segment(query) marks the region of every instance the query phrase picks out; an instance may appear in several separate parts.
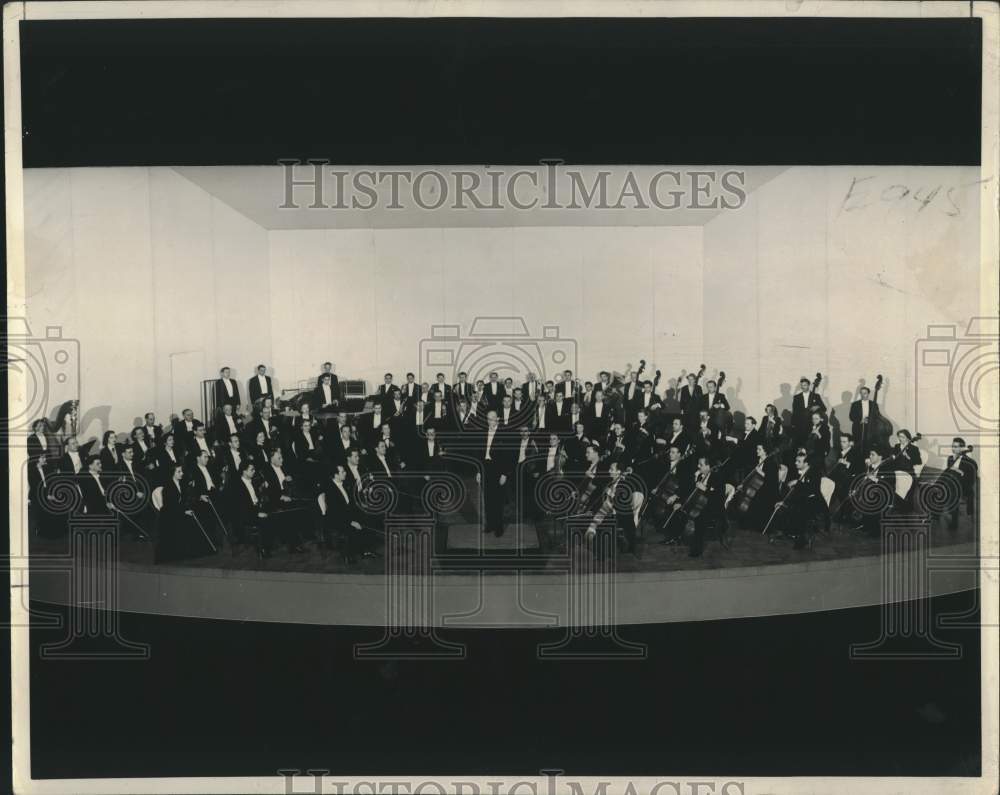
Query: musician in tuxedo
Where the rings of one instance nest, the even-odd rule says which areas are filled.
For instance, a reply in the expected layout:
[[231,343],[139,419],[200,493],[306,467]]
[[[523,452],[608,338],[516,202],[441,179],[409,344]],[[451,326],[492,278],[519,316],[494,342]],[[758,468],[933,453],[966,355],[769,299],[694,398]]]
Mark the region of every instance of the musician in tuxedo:
[[56,452],[48,437],[48,424],[46,419],[42,418],[35,420],[32,424],[32,433],[28,436],[26,441],[27,447],[27,455],[29,467],[33,465],[37,462],[38,458],[49,453],[51,446],[51,451],[54,457]]
[[707,410],[701,410],[698,415],[693,433],[693,442],[698,451],[699,455],[715,459],[722,451],[722,436],[720,431],[713,427]]
[[429,392],[431,402],[425,406],[425,423],[428,428],[433,427],[439,432],[452,430],[452,419],[450,415],[448,397],[443,390],[435,390],[433,384]]
[[830,471],[829,476],[836,486],[831,500],[832,518],[839,522],[848,522],[851,509],[850,501],[847,497],[856,478],[864,474],[867,468],[865,460],[866,456],[860,446],[855,444],[853,436],[848,434],[841,434],[841,446],[837,460],[833,465]]
[[80,474],[77,482],[82,498],[82,512],[89,517],[113,515],[113,509],[107,493],[108,484],[102,473],[102,467],[99,455],[89,455],[86,461],[86,470]]
[[962,437],[955,437],[952,442],[951,450],[943,476],[953,478],[958,481],[958,492],[959,498],[947,512],[948,520],[948,530],[953,531],[957,530],[961,503],[964,498],[966,505],[966,513],[974,522],[977,486],[978,482],[978,464],[968,456],[971,450]]
[[340,395],[339,392],[339,385],[334,379],[336,378],[330,373],[324,373],[320,377],[316,387],[313,391],[312,399],[311,403],[316,406],[318,411],[329,411],[335,409],[339,404]]
[[554,400],[548,405],[547,410],[546,427],[550,430],[554,430],[560,433],[569,433],[571,430],[571,423],[572,421],[570,403],[564,398],[562,393],[556,391]]
[[351,566],[359,555],[365,559],[375,557],[373,534],[365,528],[365,517],[357,503],[357,492],[347,481],[347,468],[342,464],[337,464],[325,493],[326,512],[325,519],[327,530],[330,535],[341,539],[341,551],[346,563]]
[[538,395],[542,393],[542,386],[538,381],[534,372],[528,372],[526,381],[521,385],[520,390],[522,398],[525,404],[533,405],[537,399]]
[[506,392],[504,385],[500,383],[496,372],[489,372],[489,380],[484,389],[485,399],[488,405],[489,410],[499,411]]
[[[625,551],[630,554],[636,554],[637,529],[632,504],[634,490],[617,462],[612,461],[608,468],[608,484],[604,490],[601,504],[585,533],[585,537],[591,542],[596,555],[601,556],[604,550],[617,545],[617,536],[619,529],[625,539]],[[611,536],[600,542],[596,539],[599,533]]]
[[626,422],[630,422],[634,421],[634,413],[637,407],[637,403],[643,391],[643,384],[639,380],[639,375],[638,371],[632,371],[629,367],[628,381],[622,397],[624,418]]
[[209,443],[207,438],[205,426],[201,425],[195,429],[194,433],[190,439],[187,454],[192,461],[199,455],[203,453],[209,457],[209,460],[214,461],[215,451]]
[[793,539],[793,548],[799,550],[812,547],[815,524],[824,515],[826,506],[820,491],[820,474],[810,466],[807,453],[800,451],[795,455],[793,472],[784,464],[778,466],[779,495],[773,527],[777,532]]
[[[876,445],[870,451],[867,458],[867,471],[864,477],[873,483],[881,484],[886,493],[891,495],[889,510],[896,509],[898,502],[898,498],[895,488],[896,482],[894,465],[880,446]],[[854,529],[869,536],[876,537],[880,535],[882,513],[876,513],[869,511],[861,511],[861,525]]]
[[706,392],[702,397],[700,410],[708,411],[711,425],[725,436],[729,430],[730,405],[726,397],[718,391],[716,380],[707,380],[706,385]]
[[399,425],[402,420],[411,406],[405,401],[401,392],[397,387],[393,386],[388,392],[382,403],[382,417],[384,422]]
[[458,374],[458,381],[453,386],[451,392],[452,399],[456,405],[461,401],[465,401],[470,406],[474,406],[472,399],[474,390],[472,385],[467,381],[467,373],[463,371]]
[[476,427],[476,415],[475,411],[471,409],[469,404],[465,399],[458,402],[455,419],[455,430],[470,430]]
[[440,394],[446,406],[450,405],[452,401],[452,387],[446,383],[444,373],[439,372],[436,375],[435,383],[431,384],[428,391],[429,399],[432,401],[436,399],[436,395]]
[[398,426],[392,426],[399,428],[399,438],[401,442],[402,449],[401,453],[404,460],[408,460],[412,451],[418,448],[426,437],[427,425],[427,411],[424,401],[418,399],[413,405],[406,410],[405,421]]
[[559,434],[552,432],[547,435],[544,448],[540,448],[540,452],[545,454],[541,463],[539,474],[555,477],[562,477],[566,472],[568,457],[563,447]]
[[760,433],[766,447],[769,452],[784,441],[784,433],[782,421],[774,404],[769,403],[765,407],[765,411],[760,424]]
[[586,434],[594,438],[602,439],[606,437],[615,418],[614,409],[605,401],[603,391],[596,391],[590,404],[584,408],[583,417]]
[[216,409],[220,409],[227,405],[233,408],[240,406],[240,397],[239,388],[237,382],[231,378],[231,371],[230,367],[226,366],[220,369],[220,376],[216,381],[214,385],[214,391],[215,405]]
[[261,473],[266,489],[266,504],[270,519],[279,538],[287,545],[289,552],[302,553],[306,551],[302,545],[301,525],[307,522],[306,510],[292,506],[297,497],[294,492],[295,484],[293,477],[284,471],[284,457],[282,451],[276,448],[271,453],[269,465],[262,467]]
[[157,467],[157,472],[161,481],[165,482],[173,476],[175,467],[184,465],[184,451],[177,448],[177,436],[173,433],[169,433],[163,437],[163,443],[157,453],[159,460]]
[[579,395],[580,388],[578,383],[574,381],[572,371],[567,369],[563,371],[561,380],[556,385],[556,394],[561,393],[567,402],[575,402]]
[[482,465],[482,471],[477,471],[476,480],[482,487],[485,511],[484,520],[484,531],[494,533],[498,538],[504,534],[503,516],[505,496],[508,479],[510,475],[510,453],[502,448],[502,435],[496,411],[491,410],[487,415],[487,426],[480,439],[476,452],[476,457]]
[[308,419],[304,419],[300,425],[297,432],[292,437],[291,447],[302,481],[311,493],[315,493],[315,484],[319,483],[325,476],[325,456],[322,446],[322,434],[314,429],[313,423]]
[[233,405],[226,403],[220,409],[213,427],[213,431],[214,443],[221,446],[228,446],[229,439],[235,435],[241,435],[244,431],[243,423],[241,418],[235,415]]
[[854,444],[866,456],[873,444],[877,442],[875,429],[881,416],[877,403],[871,400],[869,388],[862,386],[859,391],[859,398],[851,403],[849,414]]
[[811,426],[805,444],[810,470],[822,477],[826,470],[826,459],[831,449],[831,432],[825,416],[821,411],[812,414],[810,418]]
[[638,392],[634,398],[629,401],[629,415],[633,420],[638,418],[638,412],[643,411],[647,416],[647,420],[652,416],[653,412],[658,410],[662,407],[662,403],[654,391],[652,381],[646,380],[641,383],[641,392]]
[[265,439],[270,443],[280,440],[280,432],[279,427],[273,418],[270,407],[265,406],[260,409],[260,415],[246,426],[246,434],[248,438],[255,439],[258,433],[264,433]]
[[592,406],[595,394],[593,381],[586,381],[583,386],[583,390],[579,395],[579,402],[584,411],[588,409]]
[[67,439],[66,446],[66,452],[59,458],[58,471],[69,474],[79,474],[87,471],[87,459],[91,448],[97,440],[90,441],[81,446],[77,437],[72,436]]
[[543,471],[537,446],[531,436],[531,429],[526,425],[519,425],[518,430],[518,444],[513,456],[513,464],[517,487],[515,493],[515,507],[518,517],[522,522],[536,515],[535,484]]
[[156,423],[154,412],[149,412],[144,415],[144,423],[142,430],[147,446],[151,448],[160,446],[163,438],[163,431],[162,426]]
[[687,374],[686,379],[686,384],[680,389],[679,402],[685,425],[692,427],[696,426],[701,409],[703,392],[695,374]]
[[433,426],[428,426],[426,430],[425,435],[411,452],[410,459],[412,470],[423,473],[425,482],[434,473],[439,473],[443,471],[445,463],[443,456],[444,452],[438,439],[438,430]]
[[676,446],[683,453],[691,443],[690,437],[684,428],[682,419],[679,417],[673,417],[671,421],[671,427],[665,436],[665,441],[668,446]]
[[574,435],[564,440],[563,449],[566,455],[565,469],[567,473],[576,474],[583,472],[586,467],[586,449],[592,443],[590,438],[585,433],[585,427],[583,423],[577,423],[574,427]]
[[251,539],[255,541],[256,552],[259,559],[270,557],[273,544],[274,526],[271,521],[271,517],[263,498],[263,487],[259,491],[255,481],[257,470],[254,462],[247,457],[240,466],[239,477],[233,488],[232,498],[230,502],[233,512],[233,528],[235,536],[241,543],[245,543]]
[[272,378],[266,374],[266,366],[263,364],[259,364],[256,369],[256,374],[248,383],[248,393],[251,404],[255,405],[260,401],[267,397],[274,398],[275,394],[273,388]]
[[498,423],[500,428],[506,432],[515,432],[522,419],[522,412],[518,412],[514,407],[514,398],[512,394],[505,394],[502,400],[500,409],[498,411]]
[[[661,526],[657,529],[665,535],[660,544],[675,545],[680,543],[683,533],[686,517],[679,512],[672,509],[675,504],[679,506],[690,493],[694,486],[694,472],[689,458],[684,460],[683,452],[687,447],[682,448],[672,442],[668,447],[666,468],[660,479],[651,491],[649,499],[660,500],[667,508],[668,513],[661,519]],[[675,422],[681,422],[677,418]]]
[[648,463],[654,454],[655,448],[655,439],[649,423],[649,415],[645,409],[637,409],[635,424],[626,432],[626,448],[627,452],[624,457],[616,459],[623,469],[635,463]]
[[195,418],[192,410],[188,408],[183,410],[180,418],[174,417],[172,421],[173,432],[175,436],[181,444],[182,449],[188,449],[195,432],[198,427],[203,427],[203,423],[199,420]]
[[[338,407],[341,397],[341,395],[338,377],[335,372],[335,368],[332,362],[327,361],[323,363],[321,372],[316,381],[317,387],[321,387],[328,378],[330,388],[329,403],[314,401],[318,410],[324,410],[327,406]],[[322,397],[326,397],[325,390]]]
[[731,453],[734,472],[736,480],[742,480],[756,464],[756,454],[757,446],[762,444],[762,437],[758,430],[755,417],[746,416],[744,420],[744,429],[735,436],[729,439],[735,443]]
[[423,394],[423,390],[421,385],[415,382],[415,375],[411,371],[405,374],[406,380],[401,389],[401,397],[406,406],[413,406],[417,401],[422,399]]
[[825,413],[826,407],[820,395],[812,387],[812,383],[807,377],[802,377],[799,382],[799,390],[793,398],[792,413],[792,422],[793,440],[796,446],[804,446],[812,427],[811,415],[815,413]]
[[531,426],[538,438],[538,442],[540,445],[550,431],[556,430],[550,426],[548,401],[543,393],[539,393],[532,410]]
[[225,507],[217,472],[213,471],[207,451],[202,450],[193,456],[193,462],[187,474],[193,509],[202,526],[210,535],[215,545],[219,545],[225,534],[225,530],[221,520],[221,515]]
[[340,464],[345,464],[348,456],[351,450],[357,448],[358,443],[352,435],[352,428],[348,425],[343,425],[339,427],[339,432],[334,438],[330,438],[326,446],[326,453],[331,465]]
[[241,440],[237,434],[229,438],[226,449],[219,454],[219,466],[220,480],[227,484],[227,489],[232,489],[238,482],[242,464],[248,458],[241,449]]

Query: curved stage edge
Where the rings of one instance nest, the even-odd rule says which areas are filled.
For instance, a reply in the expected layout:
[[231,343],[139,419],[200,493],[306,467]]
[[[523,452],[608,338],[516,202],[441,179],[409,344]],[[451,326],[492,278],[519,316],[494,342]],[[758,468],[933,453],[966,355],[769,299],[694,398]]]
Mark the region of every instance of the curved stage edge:
[[[121,562],[117,568],[116,609],[123,612],[223,620],[379,627],[405,624],[451,628],[538,628],[688,622],[817,612],[895,603],[978,588],[978,545],[968,542],[922,550],[842,559],[685,571],[590,574],[508,572],[445,572],[393,578],[378,574],[279,572],[146,565]],[[30,574],[30,599],[57,604],[72,605],[73,579],[67,573],[36,568]]]

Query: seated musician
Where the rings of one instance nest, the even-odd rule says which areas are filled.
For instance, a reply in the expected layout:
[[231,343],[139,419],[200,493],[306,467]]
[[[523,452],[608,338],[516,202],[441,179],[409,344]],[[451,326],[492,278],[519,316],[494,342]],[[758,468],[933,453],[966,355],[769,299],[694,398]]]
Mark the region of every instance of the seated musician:
[[862,448],[854,443],[853,435],[841,434],[841,448],[836,462],[831,469],[829,476],[835,484],[834,494],[831,500],[832,518],[839,522],[845,522],[850,520],[851,504],[848,495],[856,478],[866,473],[866,464],[862,454]]
[[781,419],[774,404],[769,403],[765,407],[765,412],[760,424],[760,431],[764,441],[765,445],[769,452],[783,442],[783,431]]
[[567,455],[563,449],[559,434],[552,432],[548,435],[546,447],[544,448],[545,458],[540,474],[555,476],[560,477],[564,475],[567,461]]
[[755,417],[747,416],[744,420],[744,430],[733,437],[726,437],[731,441],[735,441],[735,447],[732,452],[732,456],[736,478],[741,481],[757,463],[757,446],[762,443],[762,438],[757,429],[757,423]]
[[745,529],[762,530],[773,512],[779,494],[779,463],[776,456],[769,454],[763,442],[759,441],[754,445],[754,460],[737,487],[731,504],[735,505],[740,525]]
[[262,405],[259,417],[247,425],[246,432],[251,439],[255,439],[259,433],[263,433],[268,442],[274,442],[278,437],[278,427],[272,417],[272,410],[270,406],[266,405]]
[[902,429],[897,432],[897,442],[893,447],[893,458],[897,468],[913,476],[915,475],[915,468],[923,463],[920,450],[913,442],[913,437],[909,430]]
[[780,465],[778,473],[779,487],[779,501],[776,505],[777,513],[775,517],[778,532],[793,539],[793,549],[812,548],[815,522],[822,517],[825,504],[819,489],[820,476],[810,467],[807,454],[801,451],[796,454],[794,463],[795,471],[789,476],[788,466]]
[[[689,540],[689,557],[699,557],[703,554],[705,536],[709,530],[714,529],[725,547],[726,518],[724,509],[725,483],[721,474],[712,468],[712,459],[705,455],[700,455],[697,459],[697,467],[694,483],[694,491],[701,493],[700,498],[705,503],[694,519],[694,530]],[[692,500],[690,496],[685,502],[686,507],[674,504],[677,510],[683,510],[690,515]],[[696,502],[700,497],[692,492],[692,496]]]
[[358,505],[356,490],[350,488],[347,482],[347,471],[343,465],[337,464],[334,469],[333,475],[325,494],[326,509],[325,522],[329,535],[341,539],[343,557],[348,565],[355,563],[358,553],[363,558],[375,557],[373,535],[364,527],[364,516]]
[[[383,424],[381,428],[382,432],[381,438],[375,448],[377,452],[379,445],[384,445],[385,449],[385,456],[391,467],[394,472],[406,468],[406,456],[403,451],[407,448],[407,444],[403,444],[404,450],[400,450],[400,446],[395,442],[392,426]],[[425,438],[425,433],[421,430],[419,439]]]
[[228,445],[229,439],[233,436],[243,433],[243,427],[242,420],[238,417],[234,415],[234,410],[231,404],[225,403],[222,407],[218,420],[216,421],[214,431],[215,443],[221,445]]
[[634,408],[635,413],[641,410],[645,412],[648,418],[654,410],[658,410],[663,407],[658,395],[654,392],[652,380],[647,380],[642,383],[642,391],[635,403]]
[[210,468],[210,459],[207,451],[201,450],[193,456],[193,464],[187,477],[191,488],[192,507],[203,528],[210,534],[214,544],[218,546],[224,536],[225,530],[222,524],[221,514],[225,507],[221,493],[221,484],[217,482]]
[[255,434],[252,444],[247,451],[247,456],[254,461],[255,466],[261,474],[269,462],[272,451],[276,448],[268,438],[262,429]]
[[684,429],[682,419],[678,417],[674,417],[671,421],[671,428],[666,437],[666,442],[667,446],[675,446],[683,452],[691,443],[687,433]]
[[850,405],[849,416],[852,426],[852,436],[855,446],[866,455],[872,444],[877,442],[876,433],[873,429],[880,416],[878,405],[870,397],[871,393],[868,387],[862,386],[859,390],[859,398]]
[[959,436],[952,440],[951,453],[947,460],[945,476],[958,478],[960,498],[948,512],[948,530],[953,531],[957,530],[961,503],[962,498],[966,501],[966,512],[969,517],[975,517],[975,510],[976,490],[978,482],[978,464],[968,456],[973,448],[967,446],[965,440]]
[[314,484],[320,481],[323,476],[322,434],[314,432],[311,420],[303,417],[298,433],[292,440],[292,451],[300,469],[305,483]]
[[563,449],[567,455],[566,466],[566,471],[571,474],[577,474],[583,472],[586,467],[586,449],[592,442],[585,434],[585,428],[582,422],[575,425],[575,434],[563,442]]
[[609,458],[620,462],[627,459],[628,455],[628,448],[624,425],[620,422],[614,422],[611,426],[611,430],[605,444],[606,451]]
[[436,384],[430,388],[431,402],[426,414],[426,427],[430,428],[432,427],[438,431],[443,431],[450,430],[451,426],[451,422],[448,407],[447,394],[443,391],[433,389]]
[[253,460],[245,459],[240,466],[238,482],[234,486],[231,504],[233,511],[233,526],[235,537],[243,544],[252,538],[255,542],[256,552],[259,559],[270,557],[273,544],[273,527],[260,490],[255,483],[256,469]]
[[686,384],[680,389],[679,402],[685,425],[692,427],[696,426],[702,402],[702,388],[697,382],[697,376],[690,372],[686,377]]
[[339,429],[339,433],[336,439],[330,443],[327,453],[332,464],[344,464],[350,451],[356,446],[352,434],[350,425],[342,425]]
[[373,451],[378,440],[382,438],[382,426],[385,422],[383,415],[382,406],[376,403],[371,413],[364,415],[357,429],[358,439],[361,445],[363,454]]
[[107,493],[108,484],[102,473],[102,463],[99,455],[89,455],[86,461],[86,472],[80,474],[77,484],[82,497],[81,512],[89,517],[110,515],[114,512]]
[[121,465],[121,458],[117,441],[117,434],[112,430],[108,430],[103,435],[101,448],[99,452],[103,474],[105,482],[109,482],[119,473]]
[[151,412],[144,414],[144,423],[142,429],[146,442],[147,446],[151,448],[159,446],[162,442],[163,436],[163,429],[155,420],[155,414]]
[[540,441],[551,431],[557,431],[549,425],[549,412],[546,398],[543,393],[539,393],[534,405],[533,428],[538,436]]
[[694,432],[694,443],[700,455],[715,458],[721,451],[722,435],[720,431],[714,428],[707,410],[703,410],[699,412]]
[[[668,506],[667,512],[654,512],[654,521],[657,521],[656,513],[658,513],[660,525],[657,529],[664,534],[664,539],[659,543],[672,545],[680,543],[685,519],[684,514],[673,511],[673,506],[688,495],[693,487],[694,474],[683,458],[681,447],[672,443],[668,446],[667,469],[660,481],[651,492],[650,499],[654,499],[664,506]],[[674,421],[680,423],[679,419]]]
[[456,430],[468,430],[475,427],[475,420],[476,416],[474,411],[470,409],[469,402],[463,399],[459,401],[455,422]]
[[242,464],[246,457],[241,450],[241,442],[238,434],[230,437],[226,448],[219,456],[219,466],[220,479],[227,490],[237,484]]
[[826,421],[825,415],[818,410],[810,415],[810,429],[804,444],[807,453],[810,469],[819,476],[824,475],[826,470],[826,459],[831,449],[830,428]]
[[161,492],[162,506],[159,512],[159,523],[155,556],[155,562],[167,562],[194,558],[215,553],[217,549],[199,522],[193,509],[190,481],[185,478],[183,465],[179,463],[172,466],[165,479]]
[[345,464],[346,474],[345,484],[353,496],[364,485],[365,479],[367,474],[366,470],[362,467],[360,451],[357,447],[352,447],[347,455]]
[[[868,481],[882,485],[888,497],[890,504],[886,510],[878,512],[867,510],[861,510],[855,499],[855,515],[860,515],[861,524],[853,529],[873,537],[878,537],[881,533],[881,521],[883,513],[896,507],[898,500],[895,489],[895,469],[891,460],[888,460],[882,448],[876,444],[870,451],[867,460],[867,470],[864,477]],[[868,484],[859,484],[863,487]]]
[[585,449],[585,468],[577,481],[577,487],[580,500],[579,511],[593,511],[594,507],[593,503],[601,497],[598,492],[602,479],[600,469],[601,458],[598,446],[593,442]]
[[176,466],[184,464],[183,455],[176,447],[176,434],[169,433],[163,437],[163,445],[159,451],[159,463],[157,467],[158,472],[163,480],[167,480],[172,477]]
[[[122,465],[120,471],[120,480],[131,485],[137,500],[144,500],[148,493],[151,486],[146,474],[136,459],[136,448],[132,446],[126,446],[121,451]],[[137,535],[142,540],[146,540],[146,536],[151,521],[148,502],[140,509],[132,512],[130,517],[139,528],[131,528],[140,531]],[[126,520],[126,527],[131,524]]]
[[199,425],[195,430],[189,442],[188,455],[192,459],[203,453],[207,455],[213,461],[216,453],[209,443],[206,434],[207,428],[203,425]]
[[196,428],[203,425],[200,420],[195,419],[192,409],[184,409],[180,418],[174,419],[172,423],[174,433],[184,450],[190,448],[190,440],[193,438]]
[[[632,504],[633,489],[616,462],[609,463],[608,474],[609,482],[603,493],[601,502],[585,532],[586,539],[592,541],[595,554],[600,555],[606,550],[617,548],[617,534],[619,529],[624,536],[626,544],[625,551],[631,554],[636,554],[637,531]],[[598,541],[598,532],[611,537]]]
[[301,543],[301,526],[308,522],[305,511],[293,507],[296,498],[293,492],[293,478],[284,471],[284,458],[280,449],[274,449],[271,453],[269,464],[263,468],[261,473],[266,486],[267,502],[270,519],[279,537],[287,545],[289,552],[302,553],[306,551]]
[[428,482],[434,473],[439,473],[443,471],[445,465],[443,457],[443,450],[438,440],[438,433],[434,425],[429,425],[426,430],[424,438],[419,441],[418,445],[411,453],[410,459],[411,469],[423,473],[423,479]]
[[155,470],[157,462],[154,448],[147,444],[145,435],[142,427],[134,427],[130,435],[130,446],[133,450],[133,463],[137,467],[148,472]]
[[400,429],[398,436],[402,441],[402,448],[413,448],[425,438],[427,425],[427,408],[425,402],[418,398],[407,411],[405,418],[405,424],[401,426],[397,425]]

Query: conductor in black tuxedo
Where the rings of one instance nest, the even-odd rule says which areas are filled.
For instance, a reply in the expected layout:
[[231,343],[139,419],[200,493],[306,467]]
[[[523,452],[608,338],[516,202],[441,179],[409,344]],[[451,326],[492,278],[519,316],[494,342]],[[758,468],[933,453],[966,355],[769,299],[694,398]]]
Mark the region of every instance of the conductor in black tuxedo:
[[231,378],[231,368],[227,366],[220,369],[220,378],[216,380],[214,388],[215,398],[215,406],[217,410],[221,410],[223,406],[228,405],[234,408],[234,409],[240,405],[240,397],[239,388],[237,382]]
[[502,431],[499,426],[497,412],[490,409],[487,415],[487,426],[476,449],[477,457],[482,465],[482,471],[477,472],[476,479],[482,488],[485,507],[484,531],[493,533],[500,538],[504,532],[503,519],[504,501],[509,475],[509,452],[501,448]]
[[263,364],[259,364],[256,369],[256,375],[248,382],[248,392],[251,404],[255,404],[264,397],[275,398],[271,376],[266,376],[266,366]]

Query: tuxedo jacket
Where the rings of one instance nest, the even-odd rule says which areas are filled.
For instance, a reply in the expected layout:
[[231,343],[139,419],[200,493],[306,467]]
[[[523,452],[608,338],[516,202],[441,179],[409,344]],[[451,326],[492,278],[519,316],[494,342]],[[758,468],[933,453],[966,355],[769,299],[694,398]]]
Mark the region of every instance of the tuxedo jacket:
[[452,398],[456,406],[460,400],[466,400],[472,409],[471,403],[473,392],[472,384],[467,381],[465,382],[456,382],[451,389]]
[[[718,411],[730,411],[730,406],[726,397],[722,394],[717,392],[710,396],[707,392],[702,394],[698,401],[698,411],[709,411],[711,417]],[[713,402],[713,407],[710,408],[709,403],[710,398]]]
[[451,401],[453,391],[451,386],[447,384],[441,384],[437,382],[431,384],[428,390],[428,397],[427,402],[430,403],[434,400],[434,395],[440,391],[443,395],[443,400],[447,406]]
[[158,446],[162,443],[163,435],[162,425],[155,425],[151,427],[147,425],[143,425],[142,428],[144,438],[148,447],[154,447]]
[[494,393],[494,386],[491,382],[487,382],[484,386],[483,395],[490,409],[497,410],[502,404],[503,397],[507,394],[506,389],[503,384],[498,381],[495,385],[496,389]]
[[400,387],[400,396],[404,403],[411,406],[421,399],[422,395],[422,385],[415,382],[413,383],[403,383]]
[[799,392],[794,396],[792,412],[793,424],[797,430],[803,433],[808,432],[812,423],[809,418],[814,409],[818,411],[825,411],[825,405],[820,395],[814,391],[808,392],[808,402],[805,393]]
[[561,413],[557,414],[556,402],[554,400],[548,404],[546,411],[546,429],[550,431],[555,431],[561,433],[567,433],[572,431],[572,407],[570,402],[566,400],[562,401]]
[[504,434],[502,428],[498,428],[494,436],[490,450],[490,460],[487,462],[486,455],[488,435],[488,430],[481,431],[474,450],[477,459],[485,465],[487,478],[498,478],[502,475],[509,475],[511,468],[510,453],[508,449],[504,449]]
[[266,391],[262,391],[257,375],[256,374],[248,380],[248,393],[251,404],[255,403],[262,398],[266,396],[274,397],[273,384],[270,376],[265,376],[266,387]]
[[[229,441],[233,433],[230,429],[224,414],[220,411],[214,424],[213,431],[213,435],[215,443],[228,446]],[[242,419],[232,414],[233,425],[235,429],[235,435],[242,437],[244,430]]]
[[363,516],[355,500],[355,491],[346,479],[342,485],[343,493],[333,481],[329,484],[325,492],[325,498],[327,510],[326,521],[336,532],[347,532],[353,521],[362,524]]
[[425,438],[417,443],[411,450],[409,463],[416,471],[426,472],[441,471],[444,465],[444,460],[442,457],[443,450],[439,441],[435,440],[433,444],[433,454],[430,450],[430,443]]
[[216,407],[220,410],[223,405],[232,405],[234,408],[241,404],[238,383],[231,377],[228,381],[232,390],[232,396],[230,396],[225,384],[227,379],[220,378],[215,381],[214,389],[215,401]]
[[[852,424],[859,426],[863,419],[863,414],[862,401],[859,399],[851,403],[849,414],[849,418]],[[880,412],[877,404],[873,401],[869,400],[868,404],[869,410],[869,416],[868,418],[870,423],[874,420],[880,417]]]
[[[330,375],[331,379],[331,390],[333,399],[338,400],[341,398],[338,375],[331,373],[329,374],[320,374],[316,380],[316,387],[319,391],[319,395],[322,396],[321,382],[323,375]],[[318,408],[321,406],[317,405],[313,408]]]
[[524,403],[533,402],[537,400],[538,395],[542,393],[543,389],[543,384],[535,380],[534,385],[534,394],[532,397],[530,382],[524,382],[520,387],[521,396]]
[[679,403],[682,412],[687,415],[697,415],[700,410],[702,402],[703,391],[700,385],[696,384],[692,390],[690,385],[686,384],[680,389],[679,398]]
[[334,378],[330,385],[330,396],[328,402],[322,386],[318,384],[314,389],[311,396],[310,407],[315,411],[322,410],[326,407],[332,404],[333,401],[339,401],[339,385]]
[[[111,511],[108,507],[107,487],[103,482],[99,485],[97,481],[90,472],[79,475],[77,482],[82,498],[82,511],[89,516],[111,515]],[[105,493],[100,492],[103,485]]]
[[582,416],[585,428],[586,435],[596,438],[604,438],[609,431],[612,423],[616,421],[616,413],[608,401],[601,401],[601,417],[597,417],[596,410],[597,402],[595,401],[584,409]]

